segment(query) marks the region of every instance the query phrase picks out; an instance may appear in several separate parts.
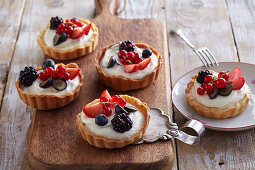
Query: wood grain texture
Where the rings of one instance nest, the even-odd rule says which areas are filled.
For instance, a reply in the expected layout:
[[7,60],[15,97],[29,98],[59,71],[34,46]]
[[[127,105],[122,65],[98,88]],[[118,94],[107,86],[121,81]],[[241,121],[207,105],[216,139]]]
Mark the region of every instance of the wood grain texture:
[[[208,0],[204,1],[194,1],[177,0],[173,1],[166,1],[167,27],[168,31],[174,28],[180,27],[189,39],[193,42],[196,47],[208,47],[219,61],[238,61],[238,58],[230,23],[229,19],[227,6],[224,0],[218,0],[212,1]],[[207,130],[205,135],[199,144],[195,146],[186,145],[177,141],[178,163],[179,169],[240,169],[248,169],[254,166],[252,162],[254,155],[254,144],[253,130],[249,130],[238,132],[220,132],[209,130]],[[169,47],[171,50],[170,64],[171,62],[171,76],[173,85],[177,81],[179,77],[188,71],[202,65],[199,59],[197,59],[195,54],[182,40],[175,36],[169,35]],[[175,110],[175,120],[180,125],[186,120]]]
[[[80,6],[83,1],[55,0],[48,1],[28,0],[27,2],[22,20],[22,24],[20,28],[20,33],[18,38],[9,73],[0,114],[0,169],[28,169],[28,164],[26,160],[28,134],[30,131],[29,129],[33,115],[34,110],[24,104],[19,98],[14,84],[18,77],[19,71],[28,65],[36,66],[42,63],[44,57],[38,45],[36,40],[39,33],[45,26],[48,22],[51,16],[59,15],[65,17],[70,17],[74,16],[91,19],[94,14],[94,0],[86,1],[85,5]],[[22,7],[21,1],[5,1],[4,3],[9,2],[18,5],[17,8],[11,5],[7,8],[15,10],[10,12],[0,16],[2,21],[6,20],[7,16],[19,17],[15,11]],[[8,56],[6,52],[10,49],[7,47],[3,48],[1,46],[1,60],[7,60]],[[15,24],[8,26],[13,29],[4,30],[10,34],[20,27]],[[1,31],[1,35],[3,35],[2,28]],[[6,58],[2,57],[3,56],[6,54]],[[48,12],[41,12],[46,11]]]
[[[120,92],[116,92],[104,86],[99,82],[94,63],[94,57],[103,47],[115,42],[129,39],[134,42],[144,42],[156,48],[164,56],[164,63],[157,81],[145,88],[138,90],[127,92],[127,94],[138,98],[145,102],[151,107],[160,107],[167,114],[171,115],[170,104],[170,88],[169,65],[167,54],[166,41],[163,24],[157,20],[150,19],[128,20],[123,20],[111,15],[107,10],[108,1],[100,1],[99,5],[101,6],[102,12],[93,20],[99,29],[99,43],[96,51],[91,54],[73,61],[78,63],[83,70],[85,79],[84,86],[79,98],[68,106],[52,111],[36,111],[31,138],[29,158],[33,167],[39,168],[37,164],[49,168],[73,168],[118,169],[122,168],[127,169],[160,169],[171,168],[174,157],[173,143],[171,141],[135,146],[128,146],[121,149],[116,149],[112,150],[95,148],[84,141],[80,134],[76,125],[75,126],[76,115],[82,110],[82,106],[90,102],[96,98],[100,97],[100,93],[105,89],[109,90],[111,94],[121,94]],[[148,23],[152,27],[147,27]],[[153,30],[154,34],[150,34]]]

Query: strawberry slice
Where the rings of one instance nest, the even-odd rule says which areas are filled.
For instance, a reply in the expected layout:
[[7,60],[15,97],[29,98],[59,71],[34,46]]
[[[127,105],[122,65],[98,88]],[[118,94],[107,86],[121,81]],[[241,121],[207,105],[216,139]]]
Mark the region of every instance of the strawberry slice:
[[124,65],[124,71],[127,73],[131,73],[136,72],[139,68],[139,64],[132,64],[128,65]]
[[99,103],[89,106],[85,106],[83,107],[83,111],[87,116],[91,118],[95,118],[98,114],[103,114],[104,109],[104,105]]
[[243,86],[245,82],[245,81],[243,77],[238,77],[240,78],[233,80],[231,83],[234,91],[235,90],[240,90]]
[[228,81],[228,82],[232,82],[232,81],[237,79],[241,77],[241,71],[240,67],[237,67],[227,75],[229,76]]
[[85,27],[84,26],[83,30],[86,36],[87,35],[88,35],[89,32],[91,27],[91,23],[89,24]]
[[73,39],[77,39],[83,36],[85,33],[81,28],[74,28],[73,32],[74,33],[70,34],[69,38]]
[[73,80],[79,73],[80,72],[80,68],[65,68],[66,72],[68,72],[70,76],[70,80]]
[[106,90],[104,91],[103,91],[100,97],[100,99],[104,96],[109,98],[110,103],[112,100],[111,96],[107,90]]
[[151,61],[151,57],[148,58],[139,63],[139,70],[142,70],[146,68]]

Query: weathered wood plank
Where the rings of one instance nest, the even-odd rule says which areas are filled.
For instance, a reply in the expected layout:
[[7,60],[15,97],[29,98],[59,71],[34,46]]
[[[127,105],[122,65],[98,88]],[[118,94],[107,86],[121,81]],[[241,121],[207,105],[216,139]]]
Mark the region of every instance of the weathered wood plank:
[[255,25],[255,1],[251,0],[244,1],[226,0],[228,8],[230,19],[232,26],[236,44],[238,51],[239,57],[241,62],[255,63],[255,56],[254,58],[255,50],[255,33],[254,29]]
[[[49,21],[50,17],[58,15],[64,17],[78,17],[91,19],[94,15],[94,0],[85,1],[79,0],[81,1],[58,0],[50,1],[28,0],[25,9],[19,36],[16,46],[11,66],[1,109],[0,120],[0,169],[25,169],[29,167],[26,161],[27,143],[29,128],[33,114],[33,109],[26,106],[19,98],[14,83],[18,77],[19,71],[29,64],[35,66],[42,63],[44,57],[38,45],[36,40],[39,33],[46,25]],[[15,15],[15,12],[9,14],[1,15],[1,21],[9,20],[8,15]],[[8,54],[3,47],[3,55]],[[21,5],[19,0],[17,3]],[[10,27],[13,27],[10,22]],[[11,28],[9,32],[13,31]]]
[[[206,1],[194,1],[177,0],[173,1],[166,1],[167,21],[167,27],[169,31],[174,28],[181,27],[189,39],[193,42],[195,46],[200,47],[206,46],[210,49],[219,61],[238,61],[237,51],[236,50],[232,33],[226,4],[224,0]],[[194,146],[186,145],[177,141],[178,161],[179,169],[217,169],[221,168],[228,169],[250,169],[254,168],[254,163],[252,163],[254,156],[254,139],[253,130],[249,130],[238,132],[220,132],[208,130],[198,145]],[[175,83],[181,75],[190,70],[202,65],[192,50],[177,37],[169,35],[169,46],[171,54],[170,58],[172,83]],[[175,111],[175,118],[177,123],[181,124],[186,120]]]
[[20,23],[26,0],[19,0],[11,1],[1,0],[0,3],[0,36],[0,88],[0,107],[1,109],[2,99],[7,79],[8,72],[10,67],[10,65],[12,58],[15,45],[19,31]]

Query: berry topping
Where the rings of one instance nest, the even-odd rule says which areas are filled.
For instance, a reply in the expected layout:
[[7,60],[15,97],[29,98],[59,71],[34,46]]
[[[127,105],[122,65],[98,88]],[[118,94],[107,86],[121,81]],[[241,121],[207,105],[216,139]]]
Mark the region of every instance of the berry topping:
[[78,22],[76,24],[78,27],[82,27],[84,25],[80,22]]
[[123,58],[126,57],[127,53],[125,50],[121,50],[120,52],[119,50],[118,56],[121,60]]
[[[207,85],[206,83],[204,90],[208,93],[212,93],[214,89],[214,88],[213,84],[209,83]],[[202,83],[202,85],[203,85],[203,84]]]
[[143,50],[142,53],[142,57],[145,58],[149,58],[152,54],[152,52],[150,48],[147,48]]
[[237,79],[241,77],[241,69],[238,67],[237,67],[227,75],[229,76],[228,81],[228,82],[232,82],[232,81]]
[[44,72],[40,72],[38,78],[42,81],[44,81],[48,79],[48,78],[45,74]]
[[111,56],[107,66],[107,68],[109,68],[113,67],[116,62],[116,58],[115,58],[112,56]]
[[100,102],[109,102],[109,98],[106,96],[101,96],[100,98]]
[[53,30],[58,28],[59,24],[62,23],[63,23],[63,19],[57,16],[56,17],[52,17],[50,21],[50,29],[54,29]]
[[78,22],[78,18],[75,18],[71,19],[71,22],[75,24]]
[[133,51],[134,51],[135,47],[135,43],[134,45],[130,40],[126,41],[125,41],[121,43],[119,47],[119,51],[124,50],[128,52]]
[[70,79],[70,74],[66,72],[63,72],[60,78],[61,78],[61,79],[66,81]]
[[132,127],[133,123],[131,119],[130,120],[129,116],[124,113],[120,113],[122,114],[116,114],[112,120],[111,121],[113,127],[113,131],[114,130],[119,133],[124,133],[122,132],[129,131]]
[[117,102],[120,106],[124,107],[126,104],[126,102],[124,98],[120,97],[119,98]]
[[85,106],[83,107],[83,111],[88,117],[93,118],[94,118],[98,115],[103,113],[104,111],[104,105],[99,103],[89,106]]
[[111,102],[112,100],[111,96],[107,90],[106,90],[104,91],[103,91],[100,97],[100,99],[104,97],[106,97],[110,100],[107,100]]
[[132,62],[134,60],[135,56],[133,53],[134,52],[127,52],[126,57],[126,59]]
[[226,87],[226,83],[227,83],[225,79],[221,78],[220,78],[216,80],[215,83],[216,87],[218,88],[222,88]]
[[115,113],[117,114],[126,113],[124,114],[129,115],[129,111],[128,113],[124,108],[119,105],[118,104],[115,108]]
[[85,27],[83,29],[85,35],[88,35],[89,32],[91,27],[91,23],[89,24]]
[[105,126],[108,122],[108,118],[103,114],[98,114],[95,119],[95,123],[99,126]]
[[218,77],[220,77],[226,80],[227,82],[229,77],[228,74],[225,72],[220,72],[218,75]]
[[42,88],[47,88],[51,86],[53,81],[52,78],[53,77],[49,77],[48,79],[40,83],[39,86]]
[[44,72],[45,76],[49,77],[53,75],[54,71],[52,67],[48,66],[48,67],[44,69]]
[[73,39],[77,39],[83,36],[84,35],[84,31],[80,28],[74,28],[73,33],[69,35],[69,38]]
[[55,62],[54,61],[50,59],[47,59],[43,62],[42,67],[43,71],[44,69],[50,66],[51,67],[54,69],[55,69]]
[[239,77],[239,78],[232,81],[231,83],[234,90],[240,90],[243,86],[245,82],[244,78],[243,77]]
[[143,70],[144,69],[148,66],[151,61],[151,58],[148,58],[139,63],[139,70]]
[[214,76],[210,75],[206,75],[204,79],[205,84],[206,83],[210,83],[214,80]]
[[80,72],[80,68],[65,68],[66,72],[69,73],[70,77],[70,80],[73,80],[79,73]]
[[63,80],[59,78],[57,78],[53,80],[52,84],[55,89],[59,91],[62,91],[66,89],[67,85],[66,81]]
[[19,79],[21,83],[25,86],[29,86],[33,84],[32,83],[38,78],[38,73],[36,69],[31,66],[29,67],[25,67],[23,71],[22,69],[20,72]]
[[223,96],[227,96],[231,93],[233,88],[232,87],[231,83],[227,83],[226,86],[227,87],[221,88],[219,90],[219,95]]
[[210,99],[213,99],[217,97],[219,89],[218,91],[218,88],[216,86],[212,86],[214,87],[214,90],[210,93],[207,92],[207,96],[208,95]]
[[55,46],[60,44],[66,41],[67,39],[67,34],[64,32],[58,33],[57,31],[57,35],[56,33],[53,39],[53,45]]
[[72,34],[74,29],[73,28],[72,26],[67,26],[69,27],[66,27],[64,31],[65,31],[66,34]]
[[200,71],[198,74],[198,76],[196,80],[197,80],[197,82],[201,84],[204,83],[204,79],[206,75],[212,75],[212,73],[208,70],[204,70],[206,71]]
[[204,95],[205,91],[202,87],[198,87],[200,88],[197,88],[197,93],[200,95]]
[[124,65],[124,71],[127,73],[132,73],[137,71],[138,69],[139,71],[139,64],[131,64],[129,65]]
[[104,107],[103,114],[107,116],[107,117],[111,116],[112,112],[111,108],[109,107]]
[[112,98],[112,102],[117,102],[119,98],[119,96],[115,95],[113,95]]

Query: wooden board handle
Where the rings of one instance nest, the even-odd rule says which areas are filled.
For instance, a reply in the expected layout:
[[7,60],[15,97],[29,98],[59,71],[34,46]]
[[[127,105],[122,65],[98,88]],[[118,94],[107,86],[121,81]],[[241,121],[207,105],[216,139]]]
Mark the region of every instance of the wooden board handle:
[[118,6],[119,8],[120,0],[95,0],[96,13],[99,17],[99,15],[103,16],[108,15],[114,16],[117,12]]

